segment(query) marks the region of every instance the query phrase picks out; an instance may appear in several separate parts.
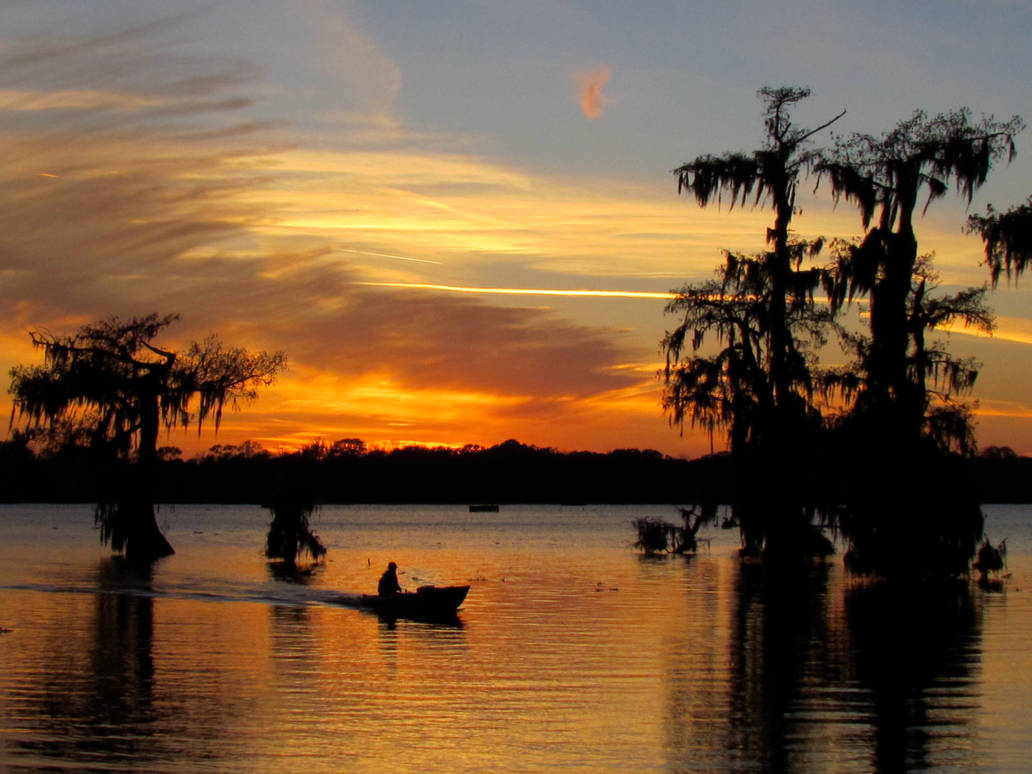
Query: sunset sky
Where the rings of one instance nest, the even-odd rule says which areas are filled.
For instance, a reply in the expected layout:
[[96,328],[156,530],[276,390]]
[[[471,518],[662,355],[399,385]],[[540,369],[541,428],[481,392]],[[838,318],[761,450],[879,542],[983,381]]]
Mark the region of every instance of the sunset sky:
[[[767,209],[702,208],[678,194],[671,169],[701,154],[757,148],[762,138],[759,86],[809,85],[815,92],[794,114],[801,125],[815,126],[846,109],[835,131],[882,133],[920,107],[932,113],[967,106],[975,113],[1032,120],[1032,3],[1027,0],[939,0],[935,2],[590,2],[586,0],[349,1],[5,0],[0,9],[0,368],[38,360],[25,331],[41,326],[60,334],[99,318],[178,312],[182,319],[162,341],[172,346],[216,332],[229,344],[287,352],[290,367],[256,402],[225,418],[220,434],[176,433],[164,440],[191,454],[218,443],[258,442],[270,450],[354,436],[372,445],[498,443],[509,438],[564,450],[640,447],[691,457],[711,450],[705,433],[672,429],[660,409],[660,338],[676,322],[662,312],[670,289],[710,278],[723,250],[758,251],[771,216]],[[1032,276],[990,294],[1000,325],[993,340],[954,332],[951,346],[984,362],[976,392],[979,441],[1032,452]],[[1014,163],[999,165],[969,207],[956,195],[933,204],[918,225],[921,252],[933,252],[946,289],[985,283],[981,242],[962,230],[967,213],[1014,206],[1032,194],[1032,130],[1024,131]],[[801,236],[856,236],[862,231],[856,211],[808,185],[794,226]],[[832,347],[828,363],[846,357]]]

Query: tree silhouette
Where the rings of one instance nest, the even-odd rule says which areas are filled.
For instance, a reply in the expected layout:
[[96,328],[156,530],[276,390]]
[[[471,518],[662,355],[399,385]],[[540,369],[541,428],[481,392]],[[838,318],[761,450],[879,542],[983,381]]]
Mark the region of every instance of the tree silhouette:
[[1032,261],[1032,196],[1026,202],[1003,213],[997,211],[989,204],[986,216],[971,215],[968,221],[968,231],[979,233],[985,243],[986,264],[990,270],[991,280],[994,287],[998,285],[1000,275],[1005,272],[1009,280],[1018,278]]
[[124,551],[129,559],[146,562],[174,552],[156,525],[152,497],[153,478],[160,430],[197,423],[198,433],[209,418],[218,430],[224,407],[255,399],[259,385],[268,385],[287,362],[283,353],[251,353],[239,348],[226,348],[214,335],[179,351],[162,348],[152,342],[162,331],[178,319],[178,315],[152,315],[123,322],[118,317],[83,326],[73,335],[61,337],[40,329],[29,332],[34,346],[44,352],[44,365],[12,368],[10,392],[14,398],[12,424],[19,418],[31,427],[54,427],[70,423],[86,430],[92,447],[119,462],[121,474],[113,490],[97,506],[95,514],[103,542],[109,542],[115,551]]
[[[731,206],[770,204],[776,219],[766,233],[769,251],[750,257],[727,252],[716,281],[683,287],[666,310],[681,317],[681,324],[665,336],[661,345],[666,354],[664,405],[674,424],[683,427],[685,421],[709,430],[727,429],[730,449],[745,484],[733,505],[747,551],[758,551],[774,542],[784,546],[809,524],[809,511],[800,500],[801,490],[784,485],[793,478],[789,470],[810,445],[802,441],[809,427],[819,426],[819,413],[814,410],[814,348],[824,343],[830,313],[814,304],[814,292],[825,278],[820,268],[802,268],[822,250],[822,241],[806,242],[791,237],[790,228],[799,180],[816,158],[809,146],[810,140],[844,115],[844,111],[813,130],[794,126],[790,108],[810,95],[809,88],[762,88],[757,94],[765,103],[764,146],[748,155],[740,152],[702,156],[676,169],[679,192],[691,192],[701,207],[728,198]],[[711,338],[719,342],[720,351],[710,357],[700,354]]]
[[[682,320],[661,342],[666,355],[664,406],[674,424],[726,430],[738,481],[732,502],[747,550],[797,555],[819,545],[809,524],[817,509],[834,518],[852,547],[847,559],[856,570],[892,573],[906,568],[947,574],[966,571],[983,525],[974,490],[955,472],[949,453],[974,454],[971,412],[958,396],[971,389],[979,372],[975,361],[954,357],[932,332],[960,325],[991,331],[994,317],[984,304],[985,288],[970,288],[950,295],[939,291],[931,257],[920,255],[914,226],[922,198],[925,209],[953,188],[969,202],[996,162],[1014,157],[1014,135],[1024,127],[1021,118],[973,120],[966,109],[930,116],[919,111],[880,137],[858,134],[838,138],[830,151],[812,151],[808,142],[842,114],[813,130],[793,126],[789,112],[810,91],[788,87],[758,92],[765,103],[766,141],[759,151],[700,157],[676,170],[680,191],[690,191],[702,207],[726,197],[732,206],[770,204],[776,215],[767,233],[769,251],[750,257],[728,253],[715,281],[684,287],[667,307]],[[867,234],[859,243],[835,242],[833,265],[813,265],[823,243],[794,240],[789,229],[799,181],[807,173],[829,182],[833,198],[857,204]],[[982,234],[992,281],[1018,275],[1028,266],[1031,201],[1013,210],[969,218],[968,229]],[[819,368],[815,353],[833,329],[856,357],[854,364],[834,370]],[[868,303],[868,331],[848,330],[836,321],[844,307],[862,298]],[[820,399],[839,413],[823,418]],[[827,292],[827,305],[814,301],[818,287]]]
[[[797,391],[793,386],[793,374],[798,372],[798,360],[791,329],[790,306],[806,303],[806,294],[817,284],[812,274],[797,276],[804,254],[819,251],[819,245],[792,244],[789,227],[794,212],[799,177],[816,158],[808,146],[809,141],[844,115],[845,110],[813,130],[793,126],[790,114],[791,107],[811,95],[810,89],[793,87],[764,88],[757,93],[765,104],[765,141],[763,147],[751,154],[729,153],[719,156],[704,155],[676,169],[679,192],[690,191],[700,206],[706,206],[729,194],[731,207],[737,202],[744,206],[752,197],[754,206],[768,201],[775,214],[774,227],[767,230],[766,239],[772,250],[758,257],[753,267],[742,261],[729,262],[724,273],[724,284],[738,284],[741,278],[754,287],[760,282],[769,285],[764,318],[764,337],[767,341],[765,363],[769,375],[772,404],[780,407],[795,401]],[[747,279],[737,274],[740,266],[751,273]]]
[[[921,198],[925,198],[923,211],[953,188],[968,201],[986,180],[994,162],[1014,156],[1014,135],[1024,127],[1019,117],[1002,123],[987,117],[974,122],[966,108],[930,117],[920,110],[879,138],[861,133],[838,139],[834,148],[814,165],[830,182],[833,196],[856,204],[867,232],[861,242],[841,247],[830,294],[835,310],[861,296],[868,299],[870,333],[847,337],[857,355],[856,367],[841,380],[853,390],[853,405],[841,424],[847,442],[837,455],[851,480],[845,506],[838,514],[838,523],[851,546],[846,561],[861,572],[954,574],[966,572],[984,525],[974,490],[947,457],[947,452],[974,453],[974,439],[970,410],[956,396],[971,389],[979,372],[976,362],[953,357],[941,343],[928,342],[929,333],[956,323],[990,331],[994,321],[983,301],[986,288],[971,288],[952,295],[936,294],[931,258],[919,253],[915,222]],[[1008,254],[999,259],[1006,268],[1023,268],[1021,257]]]
[[281,560],[283,569],[289,574],[297,570],[297,558],[306,555],[318,562],[326,553],[326,548],[310,527],[310,516],[316,506],[311,494],[311,488],[281,482],[277,487],[271,501],[265,505],[274,514],[267,533],[265,554],[267,558]]
[[[945,371],[924,367],[937,361],[925,359],[920,340],[924,330],[914,326],[926,293],[929,261],[920,257],[914,223],[922,194],[926,197],[922,213],[936,200],[947,195],[952,183],[967,202],[986,180],[993,164],[1005,156],[1014,158],[1014,135],[1024,127],[1018,116],[1004,123],[987,117],[974,122],[966,108],[930,117],[920,110],[880,137],[857,133],[837,141],[835,148],[816,164],[817,171],[830,181],[832,196],[856,203],[867,234],[861,242],[843,251],[838,266],[839,286],[832,295],[837,304],[863,294],[869,298],[870,338],[864,344],[860,359],[864,377],[858,396],[858,410],[875,423],[886,442],[912,446],[926,429],[927,379]],[[981,325],[980,311],[970,316],[957,309],[959,320]]]

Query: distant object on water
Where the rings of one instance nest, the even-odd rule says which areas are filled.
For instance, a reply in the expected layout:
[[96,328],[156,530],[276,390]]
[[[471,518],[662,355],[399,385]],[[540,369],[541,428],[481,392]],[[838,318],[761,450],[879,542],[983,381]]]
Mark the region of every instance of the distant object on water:
[[373,595],[361,595],[360,606],[373,611],[385,618],[403,618],[417,620],[431,621],[452,619],[465,599],[469,590],[470,585],[438,587],[430,585],[420,587],[414,592],[405,592],[397,594]]
[[683,527],[660,520],[646,517],[637,519],[633,522],[638,534],[638,540],[633,544],[647,555],[654,555],[664,553],[693,555],[697,552],[699,542],[705,542],[708,546],[709,540],[696,537],[702,525],[716,522],[717,504],[710,502],[699,505],[694,505],[688,508],[677,507],[683,521]]
[[[979,549],[973,567],[979,571],[978,584],[986,588],[997,588],[1002,585],[998,575],[1006,566],[1006,539],[996,546],[992,545],[987,536]],[[994,575],[991,579],[990,574]]]
[[499,504],[471,504],[469,507],[469,512],[499,512]]

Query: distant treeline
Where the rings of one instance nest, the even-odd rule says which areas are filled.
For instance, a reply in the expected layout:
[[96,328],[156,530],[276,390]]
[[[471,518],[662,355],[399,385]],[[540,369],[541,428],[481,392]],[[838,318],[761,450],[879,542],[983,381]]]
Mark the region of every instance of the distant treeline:
[[[728,454],[714,454],[691,460],[668,457],[655,450],[620,449],[608,453],[555,451],[510,440],[492,447],[369,449],[358,439],[345,439],[332,444],[316,443],[294,453],[272,454],[249,442],[237,446],[215,445],[207,454],[185,461],[174,447],[162,449],[156,471],[155,501],[169,503],[265,503],[285,486],[304,491],[321,503],[673,503],[729,502],[740,485]],[[99,502],[119,475],[119,463],[107,461],[82,446],[36,454],[25,442],[0,442],[0,502]],[[974,457],[949,459],[947,477],[965,476],[973,482],[983,502],[1032,502],[1032,458],[1021,457],[1006,447],[991,447]],[[823,477],[826,498],[836,499],[834,476]]]

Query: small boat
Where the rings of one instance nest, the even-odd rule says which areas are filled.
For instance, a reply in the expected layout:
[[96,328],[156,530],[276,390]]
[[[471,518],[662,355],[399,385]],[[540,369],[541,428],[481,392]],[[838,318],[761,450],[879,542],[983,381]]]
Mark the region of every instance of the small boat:
[[361,595],[360,606],[373,611],[385,618],[405,618],[417,620],[438,620],[454,618],[457,610],[465,599],[470,588],[468,585],[436,587],[437,586],[420,586],[416,591],[390,595]]
[[471,504],[469,507],[469,512],[499,512],[499,505],[495,504]]

